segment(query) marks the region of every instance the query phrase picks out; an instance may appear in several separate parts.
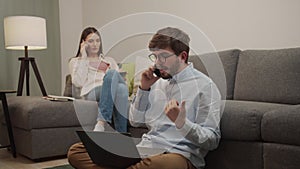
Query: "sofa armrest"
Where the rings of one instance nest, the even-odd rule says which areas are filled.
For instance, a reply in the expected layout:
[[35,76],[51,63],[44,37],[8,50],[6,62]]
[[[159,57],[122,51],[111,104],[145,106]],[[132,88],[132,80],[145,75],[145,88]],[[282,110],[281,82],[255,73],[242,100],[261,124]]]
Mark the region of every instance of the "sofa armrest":
[[289,106],[290,105],[281,104],[265,103],[261,102],[247,101],[227,100],[225,104],[225,108],[222,116],[221,123],[221,131],[223,139],[232,140],[255,141],[261,141],[261,121],[265,113],[270,111]]
[[72,79],[70,74],[68,74],[65,79],[65,85],[64,94],[63,95],[68,97],[72,97]]
[[266,142],[273,142],[285,144],[296,145],[300,146],[300,104],[296,105],[293,105],[283,108],[276,109],[266,113],[263,117],[261,127],[262,139]]
[[73,97],[77,99],[80,99],[81,98],[80,94],[81,90],[81,88],[77,87],[76,86],[72,84],[72,79],[70,74],[69,73],[66,77],[65,84],[64,94],[63,94],[64,96]]

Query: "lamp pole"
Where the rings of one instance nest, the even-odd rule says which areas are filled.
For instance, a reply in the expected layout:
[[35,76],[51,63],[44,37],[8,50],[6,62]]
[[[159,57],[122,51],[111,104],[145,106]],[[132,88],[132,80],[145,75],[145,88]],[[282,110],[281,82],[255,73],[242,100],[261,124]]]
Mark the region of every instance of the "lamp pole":
[[24,46],[25,52],[25,57],[20,57],[19,59],[21,62],[21,66],[19,76],[18,88],[17,92],[17,96],[22,96],[23,87],[24,81],[24,76],[26,76],[26,95],[28,96],[30,95],[29,80],[29,60],[31,64],[38,82],[40,88],[43,96],[47,96],[47,94],[44,86],[40,75],[36,64],[35,62],[35,58],[31,57],[28,57],[28,46]]

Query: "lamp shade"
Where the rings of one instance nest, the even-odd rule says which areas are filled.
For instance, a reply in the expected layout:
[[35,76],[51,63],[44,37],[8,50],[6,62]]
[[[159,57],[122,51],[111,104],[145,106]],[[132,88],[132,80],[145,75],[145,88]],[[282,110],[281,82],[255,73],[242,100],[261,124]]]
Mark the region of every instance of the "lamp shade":
[[7,49],[18,50],[24,50],[24,46],[28,46],[28,50],[32,50],[45,49],[47,48],[46,24],[46,20],[44,18],[32,16],[10,16],[4,18],[4,28],[5,44],[5,48]]

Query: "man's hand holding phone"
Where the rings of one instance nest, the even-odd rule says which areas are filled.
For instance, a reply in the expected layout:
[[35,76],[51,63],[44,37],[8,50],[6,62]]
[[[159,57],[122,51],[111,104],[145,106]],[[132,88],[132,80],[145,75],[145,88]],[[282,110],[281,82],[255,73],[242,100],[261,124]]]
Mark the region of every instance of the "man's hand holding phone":
[[160,77],[156,76],[153,75],[153,74],[155,70],[155,68],[154,67],[150,67],[150,68],[143,72],[141,76],[141,84],[140,88],[143,90],[149,90],[150,88]]

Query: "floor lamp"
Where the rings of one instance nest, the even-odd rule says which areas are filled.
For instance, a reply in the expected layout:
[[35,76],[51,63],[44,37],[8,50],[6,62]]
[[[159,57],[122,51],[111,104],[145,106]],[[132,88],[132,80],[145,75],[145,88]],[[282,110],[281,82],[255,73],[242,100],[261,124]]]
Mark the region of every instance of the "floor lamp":
[[24,50],[26,56],[18,58],[21,62],[19,77],[18,87],[17,92],[17,96],[22,96],[23,90],[24,79],[26,76],[26,93],[28,97],[30,95],[29,78],[29,64],[31,64],[36,77],[43,96],[47,96],[47,94],[44,86],[34,58],[32,57],[28,57],[28,50],[35,50],[46,49],[47,47],[46,25],[46,21],[44,18],[32,16],[10,16],[4,18],[4,24],[5,46],[6,49],[17,50]]

